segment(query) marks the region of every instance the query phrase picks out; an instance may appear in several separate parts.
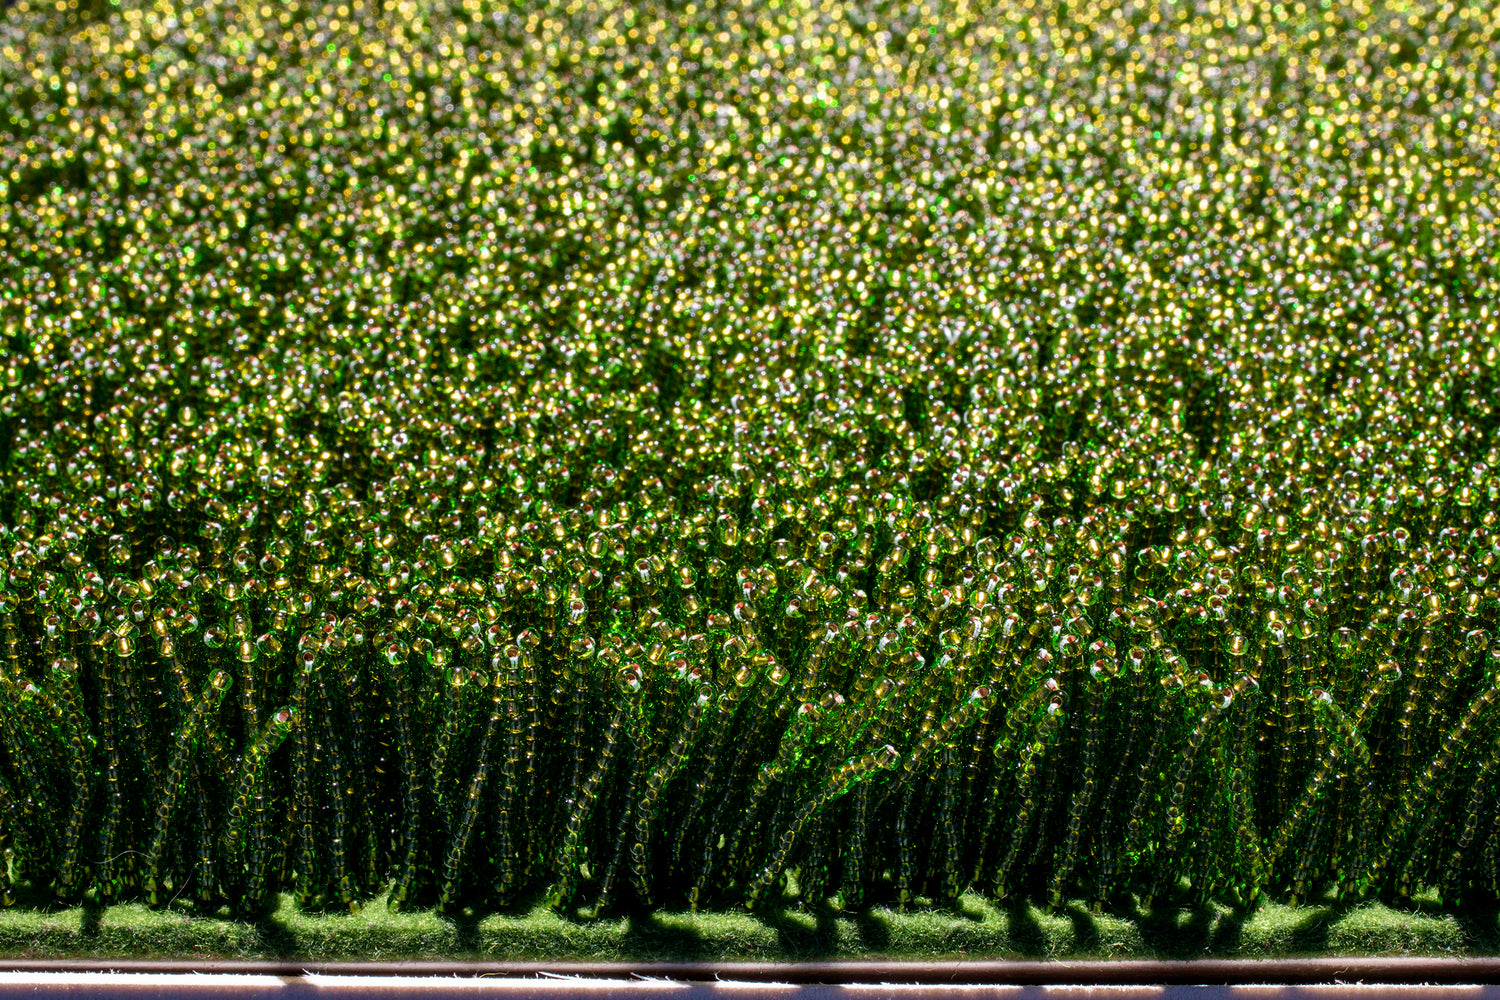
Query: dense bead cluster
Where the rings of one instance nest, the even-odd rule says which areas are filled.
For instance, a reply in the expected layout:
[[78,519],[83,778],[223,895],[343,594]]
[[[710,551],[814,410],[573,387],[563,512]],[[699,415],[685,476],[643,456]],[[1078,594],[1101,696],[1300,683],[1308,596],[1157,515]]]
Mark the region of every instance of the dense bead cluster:
[[697,906],[948,901],[965,892],[1100,904],[1192,889],[1225,898],[1322,893],[1493,897],[1500,888],[1500,508],[1496,16],[1484,3],[1215,0],[1078,4],[778,0],[272,3],[169,0],[20,0],[0,17],[0,884],[4,898],[184,899],[254,913],[281,890],[310,906],[350,907],[388,888],[395,905]]

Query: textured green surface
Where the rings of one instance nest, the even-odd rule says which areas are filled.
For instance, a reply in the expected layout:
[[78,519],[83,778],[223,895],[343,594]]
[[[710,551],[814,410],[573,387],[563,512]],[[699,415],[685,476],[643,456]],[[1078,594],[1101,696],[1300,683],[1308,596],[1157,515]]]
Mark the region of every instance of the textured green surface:
[[1247,915],[1214,904],[1131,918],[1092,914],[1076,904],[1054,912],[1032,906],[999,909],[979,896],[964,896],[956,909],[895,912],[877,907],[852,916],[791,910],[728,914],[659,913],[617,918],[564,918],[543,907],[525,915],[443,918],[430,913],[394,913],[379,901],[350,916],[307,916],[285,898],[276,912],[255,923],[150,909],[142,905],[0,913],[0,955],[7,957],[370,960],[470,958],[570,961],[781,961],[828,958],[1118,958],[1265,957],[1312,954],[1366,956],[1494,954],[1500,941],[1494,912],[1440,912],[1429,900],[1399,911],[1375,903],[1351,907],[1262,905]]

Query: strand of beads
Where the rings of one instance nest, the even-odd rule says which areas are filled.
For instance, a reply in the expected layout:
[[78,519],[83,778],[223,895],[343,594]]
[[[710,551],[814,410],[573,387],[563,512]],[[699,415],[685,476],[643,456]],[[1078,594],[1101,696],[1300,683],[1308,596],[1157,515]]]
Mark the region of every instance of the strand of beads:
[[327,843],[328,872],[334,899],[342,910],[357,910],[349,869],[348,848],[350,833],[349,799],[353,791],[346,775],[335,710],[335,693],[327,682],[330,669],[314,672],[314,683],[317,694],[317,716],[320,723],[317,745],[323,749],[327,763],[328,782],[327,799],[332,820]]
[[799,762],[817,731],[817,725],[824,713],[820,706],[806,701],[796,711],[792,722],[783,733],[776,757],[760,769],[742,810],[743,820],[732,833],[728,848],[730,867],[737,867],[744,857],[743,845],[762,827],[759,814],[764,800],[779,780]]
[[292,790],[288,805],[296,847],[294,876],[296,897],[300,904],[307,905],[315,899],[317,874],[314,820],[316,813],[312,791],[316,761],[311,729],[317,714],[309,703],[308,692],[318,668],[317,654],[312,649],[304,649],[298,656],[299,672],[292,692],[293,728]]
[[100,690],[100,706],[99,725],[105,760],[105,790],[106,812],[100,835],[100,852],[97,880],[101,900],[106,903],[115,902],[124,886],[118,859],[115,853],[121,826],[125,818],[125,791],[122,780],[120,755],[116,734],[117,722],[114,711],[115,694],[112,671],[109,664],[112,657],[91,654],[98,667],[97,677]]
[[1113,646],[1100,641],[1094,644],[1094,658],[1089,667],[1090,683],[1079,786],[1069,801],[1066,838],[1061,859],[1054,867],[1049,896],[1050,905],[1055,909],[1062,905],[1064,890],[1078,862],[1085,818],[1095,792],[1100,744],[1103,738],[1105,697],[1108,684],[1118,674],[1118,663],[1114,656]]
[[1243,698],[1234,706],[1232,743],[1229,754],[1227,791],[1232,811],[1233,836],[1228,848],[1228,881],[1242,901],[1252,904],[1260,893],[1269,867],[1257,822],[1252,782],[1253,712],[1254,699]]
[[961,791],[959,787],[962,771],[958,763],[958,751],[951,745],[944,748],[938,770],[941,776],[939,790],[938,825],[943,848],[941,869],[937,872],[934,891],[935,901],[950,906],[956,905],[964,886],[961,873],[963,869],[962,857],[965,846],[960,815]]
[[[1120,755],[1100,809],[1102,816],[1098,835],[1099,857],[1095,882],[1096,890],[1091,908],[1096,912],[1102,910],[1105,896],[1113,890],[1120,856],[1115,834],[1115,809],[1121,793],[1125,788],[1143,728],[1141,721],[1152,701],[1153,684],[1145,670],[1146,652],[1141,647],[1131,647],[1124,657],[1129,669],[1131,681],[1125,725],[1127,730],[1125,747]],[[1100,640],[1095,657],[1115,648],[1112,640]]]
[[1267,855],[1267,866],[1274,866],[1331,787],[1330,780],[1336,770],[1342,768],[1346,759],[1353,759],[1352,775],[1357,781],[1367,776],[1372,766],[1370,752],[1358,727],[1358,720],[1378,702],[1391,682],[1392,674],[1381,674],[1368,692],[1354,720],[1349,719],[1339,708],[1328,691],[1315,688],[1312,699],[1316,714],[1330,719],[1322,728],[1334,730],[1337,740],[1322,747],[1317,767],[1309,778],[1305,790],[1274,833]]
[[882,802],[902,795],[898,819],[898,839],[903,844],[898,849],[898,895],[901,906],[910,903],[914,861],[909,840],[899,835],[907,829],[906,821],[915,799],[912,793],[914,779],[920,773],[936,750],[949,748],[953,739],[983,719],[994,705],[997,693],[987,685],[973,690],[960,707],[936,726],[930,729],[902,761],[898,774],[886,790]]
[[[176,626],[177,635],[173,635],[166,621],[161,621],[162,627],[158,640],[158,663],[165,662],[178,693],[178,712],[176,716],[179,726],[183,716],[190,712],[196,700],[192,685],[182,662],[178,644],[178,635],[188,635],[196,629],[196,618],[190,614],[175,616],[172,624]],[[219,732],[211,728],[203,733],[215,764],[223,773],[230,767],[230,754]]]
[[198,783],[199,794],[194,797],[195,848],[191,879],[197,904],[203,912],[211,913],[217,911],[222,887],[219,870],[221,859],[218,853],[215,831],[222,805],[218,791],[223,775],[205,762],[203,755],[199,755],[191,765],[193,773],[189,780]]
[[1011,825],[1009,846],[1005,857],[998,867],[994,879],[994,890],[998,898],[1004,899],[1012,887],[1012,879],[1023,848],[1029,838],[1033,821],[1037,815],[1045,815],[1033,790],[1034,783],[1046,755],[1059,739],[1065,718],[1064,701],[1062,694],[1053,694],[1034,727],[1018,761],[1016,795],[1020,802],[1020,807]]
[[[522,786],[521,800],[528,807],[514,818],[519,827],[541,811],[540,807],[537,764],[540,758],[540,741],[543,730],[542,693],[545,682],[537,664],[537,649],[542,639],[534,629],[527,629],[518,634],[517,641],[522,648],[521,677],[525,700],[524,768],[518,776],[507,780],[507,784],[516,783]],[[548,630],[555,630],[555,625],[549,624],[559,602],[550,598],[544,605],[549,618]],[[523,850],[521,857],[523,868],[531,853]]]
[[79,857],[84,841],[84,827],[93,790],[91,778],[87,765],[90,759],[93,740],[89,732],[89,724],[82,711],[77,684],[78,662],[70,656],[52,659],[51,668],[58,700],[65,715],[71,759],[73,789],[68,821],[62,840],[62,859],[59,865],[58,890],[60,898],[67,899],[78,887],[83,878],[79,863]]
[[[1190,734],[1171,784],[1165,818],[1166,830],[1157,854],[1157,875],[1153,895],[1158,897],[1175,874],[1173,867],[1177,845],[1186,828],[1185,808],[1200,754],[1208,738],[1213,734],[1217,740],[1216,725],[1222,713],[1256,683],[1247,673],[1241,676],[1229,689],[1217,692],[1209,691],[1210,704],[1200,717]],[[1199,686],[1206,689],[1212,686],[1207,674],[1200,674]]]
[[40,877],[51,868],[58,853],[58,830],[65,801],[61,793],[70,784],[71,770],[66,764],[69,754],[64,713],[42,689],[30,679],[15,680],[0,673],[0,725],[4,730],[4,739],[0,741],[13,761],[23,794],[21,806],[25,822],[40,826],[32,835],[33,849],[27,867],[35,866],[33,877]]
[[290,707],[277,710],[252,743],[241,761],[240,772],[232,794],[230,811],[224,834],[224,841],[235,880],[243,883],[240,908],[243,912],[252,913],[257,911],[264,899],[264,833],[256,828],[257,822],[265,817],[266,771],[271,756],[294,729],[294,712]]
[[[338,698],[333,698],[334,692],[325,692],[326,735],[339,754],[337,739],[340,733],[347,737],[348,765],[339,757],[343,780],[335,780],[335,792],[357,809],[358,832],[354,839],[362,848],[358,859],[360,870],[357,877],[367,891],[380,881],[380,840],[375,811],[378,789],[374,776],[383,773],[382,761],[376,761],[373,775],[355,764],[370,759],[369,727],[365,712],[366,693],[361,669],[367,648],[366,642],[349,643],[331,620],[323,625],[323,634],[316,644],[319,652],[338,666]],[[335,700],[347,718],[347,725],[341,726],[336,723]],[[346,895],[339,901],[344,905],[354,905]]]
[[4,777],[0,775],[0,863],[0,908],[14,907],[16,900],[13,889],[13,871],[24,865],[27,846],[23,840],[30,829],[16,803],[15,794],[10,784]]
[[831,848],[828,834],[833,822],[827,813],[820,813],[813,817],[809,831],[804,835],[800,861],[795,870],[799,898],[803,907],[814,908],[823,906],[826,901],[830,870],[829,856]]
[[777,839],[778,846],[770,861],[751,884],[747,893],[746,908],[754,909],[781,875],[798,839],[814,816],[860,783],[897,766],[900,762],[900,754],[888,744],[879,751],[848,762],[835,773],[831,780],[811,798],[801,806],[790,824]]
[[[714,721],[715,728],[708,747],[708,768],[703,780],[695,789],[685,822],[679,829],[679,845],[685,844],[689,828],[709,801],[711,791],[717,786],[719,767],[730,755],[722,751],[731,731],[731,726],[743,704],[754,704],[762,695],[747,699],[753,690],[758,690],[759,674],[750,663],[738,665],[740,644],[735,637],[726,643],[727,655],[722,673],[730,675],[718,702],[718,713]],[[699,859],[693,874],[689,898],[689,906],[696,911],[712,873],[713,858],[719,847],[712,837],[716,826],[715,819],[727,808],[725,795],[716,802],[698,851]],[[740,765],[747,757],[748,740],[741,743],[735,762]]]
[[[501,783],[496,811],[494,862],[499,874],[496,895],[501,902],[508,901],[515,893],[518,883],[517,857],[525,852],[517,848],[515,841],[520,806],[515,800],[520,775],[523,735],[526,731],[519,708],[512,702],[507,711],[505,747],[501,770]],[[490,668],[496,677],[504,677],[507,690],[513,693],[520,682],[522,651],[518,646],[510,645],[492,658]]]
[[146,859],[147,876],[145,888],[149,904],[155,908],[167,903],[162,896],[164,889],[163,855],[167,848],[167,833],[177,800],[186,786],[190,749],[209,716],[219,708],[231,682],[230,674],[217,670],[197,700],[191,713],[177,735],[164,775],[164,782],[155,811],[155,826]]
[[439,898],[439,908],[449,912],[456,904],[459,897],[464,856],[478,819],[488,779],[490,750],[502,716],[508,714],[511,718],[509,729],[518,736],[520,728],[520,706],[514,698],[508,700],[503,697],[508,688],[513,692],[516,679],[514,667],[510,674],[495,668],[489,682],[491,704],[477,753],[477,765],[469,781],[462,811],[459,816],[443,864],[443,876]]
[[[1151,730],[1151,742],[1136,776],[1137,792],[1131,804],[1125,840],[1121,855],[1126,865],[1133,869],[1139,865],[1143,848],[1146,844],[1149,830],[1150,804],[1157,792],[1157,762],[1167,742],[1172,696],[1186,687],[1176,673],[1168,673],[1159,680],[1163,690],[1157,694],[1156,711]],[[1101,893],[1107,897],[1114,889],[1114,885],[1105,885]]]
[[[653,899],[649,874],[649,847],[653,816],[659,796],[672,778],[683,767],[704,715],[715,701],[717,692],[713,685],[705,682],[697,686],[696,693],[686,710],[686,717],[664,760],[648,777],[646,789],[637,801],[633,823],[633,840],[631,844],[631,873],[633,886],[641,905],[651,906]],[[680,669],[682,683],[691,684],[699,678],[686,668],[685,660]]]
[[1455,761],[1465,754],[1470,743],[1488,732],[1488,714],[1500,701],[1500,685],[1492,684],[1473,700],[1459,722],[1445,737],[1438,753],[1400,802],[1398,811],[1385,830],[1364,878],[1365,884],[1373,884],[1388,865],[1399,860],[1412,820],[1427,804],[1435,788]]
[[1464,806],[1464,820],[1462,830],[1453,842],[1453,846],[1445,865],[1440,884],[1440,891],[1445,898],[1451,900],[1461,899],[1465,890],[1464,875],[1468,853],[1474,841],[1483,817],[1482,807],[1493,792],[1493,776],[1500,767],[1500,739],[1497,739],[1475,776]]
[[414,730],[416,723],[411,684],[405,668],[409,651],[404,644],[392,641],[379,650],[379,663],[383,664],[386,697],[393,706],[402,783],[402,825],[396,854],[398,875],[390,897],[390,905],[397,909],[403,908],[407,903],[419,862],[421,841],[423,775],[417,767],[419,752]]
[[[1053,700],[1060,697],[1060,685],[1057,677],[1046,677],[1031,691],[1012,705],[1005,718],[1005,734],[993,747],[994,768],[989,793],[986,797],[987,806],[981,841],[986,848],[996,842],[998,826],[1005,811],[1001,794],[1007,780],[1026,771],[1024,758],[1013,767],[1008,762],[1013,747],[1021,747],[1023,755],[1029,752],[1034,743],[1030,739],[1039,711],[1045,706],[1051,711]],[[982,881],[983,860],[989,856],[982,852],[976,868],[973,881]],[[1055,702],[1060,707],[1062,702]]]
[[[0,743],[14,759],[24,794],[18,796],[9,782],[0,775],[0,842],[6,853],[6,872],[0,882],[0,902],[7,906],[14,905],[13,878],[27,878],[44,871],[54,850],[42,831],[50,832],[52,823],[43,823],[39,831],[35,818],[38,812],[47,817],[46,790],[39,768],[51,753],[34,745],[50,727],[36,716],[47,709],[34,698],[32,682],[15,680],[21,676],[18,628],[13,616],[16,606],[13,595],[0,593],[0,630],[4,636],[6,662],[0,665]],[[48,756],[38,756],[39,749]]]
[[[455,665],[448,674],[448,683],[444,686],[442,724],[435,735],[429,764],[426,772],[427,782],[428,815],[449,832],[451,825],[445,781],[448,757],[461,723],[464,688],[474,670]],[[408,898],[420,875],[420,843],[416,827],[412,826],[409,832],[405,861],[392,898],[400,904]],[[397,642],[387,645],[384,655],[392,666],[404,661],[407,654],[404,645]],[[435,669],[446,664],[446,656],[443,650],[435,649],[431,653]],[[408,824],[415,823],[408,816]]]
[[[645,730],[643,715],[639,700],[626,726],[626,736],[630,739],[631,751],[624,772],[622,805],[619,809],[612,840],[607,849],[608,861],[605,865],[593,909],[595,914],[607,912],[614,906],[616,889],[621,883],[627,868],[632,832],[632,818],[643,791],[642,787],[650,739]],[[640,665],[633,662],[625,665],[624,677],[641,677]]]
[[604,744],[594,767],[567,803],[568,815],[561,847],[555,868],[559,875],[558,883],[551,893],[551,905],[560,911],[571,903],[578,876],[578,864],[583,828],[596,804],[599,787],[610,770],[633,707],[632,695],[639,693],[639,679],[626,678],[621,681],[622,695],[604,732]]

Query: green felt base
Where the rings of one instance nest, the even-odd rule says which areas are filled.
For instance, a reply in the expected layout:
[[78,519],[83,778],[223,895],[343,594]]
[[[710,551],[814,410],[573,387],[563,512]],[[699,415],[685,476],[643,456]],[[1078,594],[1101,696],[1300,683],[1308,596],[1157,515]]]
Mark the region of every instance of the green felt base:
[[11,958],[130,958],[366,960],[489,958],[498,960],[619,961],[780,961],[847,958],[1117,958],[1262,957],[1300,955],[1471,955],[1500,953],[1500,921],[1495,910],[1444,912],[1433,900],[1419,899],[1411,909],[1396,910],[1379,903],[1306,905],[1262,904],[1245,914],[1214,904],[1130,917],[1092,914],[1075,904],[1054,912],[1030,906],[999,908],[977,896],[965,896],[956,909],[918,909],[905,913],[876,908],[853,914],[791,910],[750,913],[658,913],[645,916],[565,919],[542,906],[525,915],[491,915],[478,919],[440,917],[431,912],[395,913],[379,898],[349,916],[303,913],[285,896],[276,912],[257,922],[202,916],[171,908],[157,911],[140,904],[41,911],[18,909],[0,912],[0,956]]

